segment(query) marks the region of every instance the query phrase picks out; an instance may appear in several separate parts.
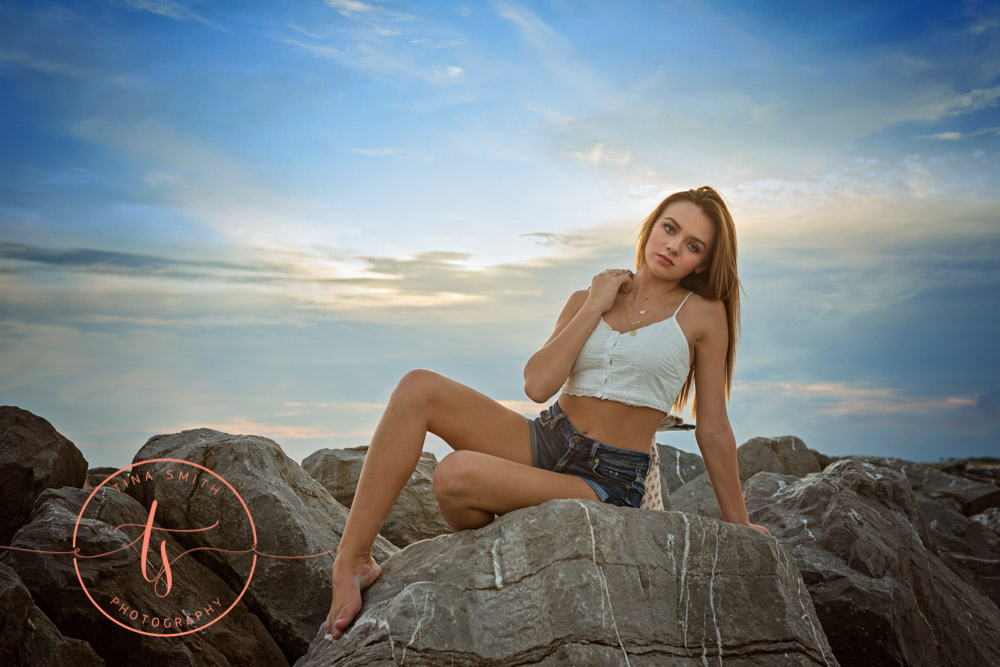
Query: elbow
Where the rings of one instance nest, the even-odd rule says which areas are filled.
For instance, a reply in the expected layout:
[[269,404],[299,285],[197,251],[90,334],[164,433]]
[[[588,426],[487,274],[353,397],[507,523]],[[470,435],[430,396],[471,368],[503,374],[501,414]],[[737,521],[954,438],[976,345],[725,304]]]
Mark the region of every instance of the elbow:
[[536,403],[544,403],[550,398],[553,392],[546,389],[548,388],[541,387],[538,383],[528,380],[525,382],[524,389],[525,393],[529,399]]

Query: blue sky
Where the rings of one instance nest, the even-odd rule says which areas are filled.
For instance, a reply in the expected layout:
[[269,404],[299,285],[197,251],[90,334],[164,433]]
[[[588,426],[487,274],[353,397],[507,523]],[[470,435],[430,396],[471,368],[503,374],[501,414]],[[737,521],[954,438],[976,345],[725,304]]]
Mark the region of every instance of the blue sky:
[[[437,369],[529,415],[539,410],[523,395],[522,365],[546,338],[566,297],[604,267],[632,265],[637,224],[665,194],[710,183],[730,199],[740,234],[744,316],[730,415],[738,441],[794,433],[825,454],[879,454],[925,461],[1000,452],[999,301],[1000,12],[994,3],[481,2],[464,4],[342,0],[279,3],[122,0],[86,2],[5,2],[0,10],[0,400],[42,415],[81,447],[92,465],[125,465],[150,435],[203,426],[274,437],[296,461],[322,447],[365,444],[398,377],[413,367]],[[661,441],[697,452],[692,434],[661,436]],[[448,447],[429,437],[427,447],[441,457]]]

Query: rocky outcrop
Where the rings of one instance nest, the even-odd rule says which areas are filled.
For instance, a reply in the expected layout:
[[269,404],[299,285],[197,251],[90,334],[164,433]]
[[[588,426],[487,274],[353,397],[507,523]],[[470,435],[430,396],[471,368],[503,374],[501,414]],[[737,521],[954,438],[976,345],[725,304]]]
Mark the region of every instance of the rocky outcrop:
[[[68,487],[46,490],[40,495],[30,521],[17,532],[12,546],[59,554],[14,550],[8,552],[4,560],[16,570],[40,608],[66,634],[85,640],[108,664],[119,665],[141,660],[149,664],[254,665],[265,666],[287,664],[283,655],[262,624],[239,601],[220,622],[204,628],[212,618],[233,605],[237,597],[226,583],[189,555],[180,556],[184,550],[167,532],[155,531],[149,552],[148,571],[151,579],[161,566],[159,543],[163,540],[168,558],[174,559],[171,567],[172,585],[168,593],[162,578],[156,587],[145,578],[140,565],[141,537],[149,513],[131,497],[113,489],[101,488],[88,505],[89,491]],[[74,534],[78,516],[86,505],[75,540],[81,557],[73,558]],[[176,636],[178,624],[185,630],[204,627],[201,631]],[[37,664],[75,664],[57,661]],[[151,637],[133,630],[154,633]]]
[[316,665],[531,665],[699,665],[720,662],[736,665],[837,665],[791,555],[773,540],[751,529],[675,512],[654,512],[618,507],[587,500],[556,500],[506,514],[482,529],[461,532],[413,544],[385,562],[382,576],[365,592],[363,611],[342,639],[328,641],[320,630],[297,667]]
[[[179,483],[180,470],[176,464],[167,464],[151,479],[129,486],[128,491],[148,509],[154,500],[158,501],[157,518],[162,526],[173,529],[201,528],[220,521],[212,531],[177,533],[177,540],[188,549],[211,547],[197,552],[198,558],[237,590],[245,584],[248,550],[255,545],[258,552],[252,583],[242,600],[264,623],[291,662],[303,654],[328,611],[331,598],[331,563],[347,518],[347,510],[272,441],[258,436],[236,436],[206,429],[153,437],[138,451],[134,462],[168,457],[203,466],[221,477],[241,496],[253,520],[254,534],[241,503],[232,502],[233,491],[225,489],[216,494],[206,494],[206,485],[216,485],[217,479],[205,473],[187,483]],[[374,544],[373,556],[380,562],[399,550],[381,537]],[[242,554],[213,550],[242,548]],[[172,478],[165,470],[177,468]],[[317,557],[287,558],[325,554]]]
[[930,466],[901,459],[888,457],[856,456],[854,460],[865,461],[874,465],[891,468],[901,473],[915,494],[920,497],[939,502],[967,516],[980,513],[991,507],[1000,507],[1000,485],[988,482],[970,480],[960,476],[947,473]]
[[12,666],[23,665],[72,665],[82,667],[102,667],[106,664],[85,641],[65,637],[45,614],[35,605],[27,588],[13,569],[0,563],[0,664]]
[[660,475],[664,499],[682,486],[705,472],[704,462],[701,456],[684,451],[668,445],[657,444],[660,463]]
[[87,473],[87,462],[75,445],[56,431],[48,421],[18,407],[0,405],[0,505],[4,508],[0,515],[0,545],[9,545],[14,533],[28,520],[36,499],[44,489],[84,485]]
[[973,665],[1000,664],[1000,611],[981,591],[965,582],[935,553],[934,544],[907,479],[894,469],[846,458],[804,478],[760,472],[749,480],[745,493],[751,521],[762,524],[793,554],[834,651],[844,665]]
[[[423,452],[412,475],[407,482],[379,533],[398,547],[404,547],[415,542],[451,532],[440,511],[432,486],[433,476],[437,461],[431,452]],[[367,452],[367,446],[342,449],[322,449],[302,460],[302,467],[338,501],[347,507],[351,506],[365,456]]]
[[[799,438],[792,436],[784,436],[776,438],[753,438],[737,448],[737,452],[740,477],[745,487],[745,482],[759,472],[767,471],[787,475],[801,476],[821,470],[819,463],[814,455]],[[721,511],[709,476],[706,472],[672,493],[670,499],[671,509],[722,520]]]

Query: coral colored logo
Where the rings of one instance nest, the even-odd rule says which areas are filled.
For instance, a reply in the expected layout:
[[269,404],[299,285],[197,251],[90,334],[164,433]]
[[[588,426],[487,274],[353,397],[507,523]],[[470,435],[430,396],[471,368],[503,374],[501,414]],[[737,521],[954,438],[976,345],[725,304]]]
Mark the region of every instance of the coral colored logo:
[[[74,553],[78,554],[78,534],[89,505],[100,489],[110,486],[120,491],[133,485],[157,481],[155,474],[163,484],[186,484],[194,487],[192,494],[204,493],[207,498],[226,499],[229,491],[245,512],[253,542],[252,549],[232,550],[210,547],[198,547],[203,549],[253,554],[246,580],[240,593],[225,607],[221,595],[209,596],[192,611],[162,615],[150,609],[138,610],[125,591],[112,597],[106,607],[99,604],[88,588],[80,567],[80,556],[74,556],[74,568],[81,586],[91,603],[107,618],[125,629],[148,636],[182,636],[206,629],[226,616],[239,602],[248,589],[257,561],[257,535],[253,519],[244,500],[232,485],[215,472],[199,464],[172,458],[159,458],[137,462],[110,475],[92,491],[77,517],[72,542]],[[159,539],[158,533],[192,533],[212,530],[218,527],[219,522],[199,528],[165,529],[154,525],[159,502],[155,498],[150,504],[148,516],[144,524],[127,524],[116,527],[116,531],[126,526],[143,528],[141,548],[138,562],[129,567],[138,567],[144,580],[151,584],[157,597],[165,600],[175,587],[171,565],[191,550],[171,556],[168,552],[166,539]],[[161,564],[159,571],[154,572],[150,565],[149,549],[157,553]],[[154,464],[174,464],[166,471]],[[118,475],[128,472],[123,478]]]

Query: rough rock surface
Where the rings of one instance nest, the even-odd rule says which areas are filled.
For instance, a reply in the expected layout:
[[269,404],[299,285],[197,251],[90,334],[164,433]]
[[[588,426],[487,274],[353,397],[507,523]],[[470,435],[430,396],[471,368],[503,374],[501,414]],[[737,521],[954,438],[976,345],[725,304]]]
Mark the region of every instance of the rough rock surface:
[[[291,663],[302,655],[328,612],[331,598],[331,566],[348,511],[271,440],[256,436],[234,436],[205,428],[152,438],[138,451],[133,462],[167,457],[201,465],[223,477],[244,500],[255,525],[258,555],[252,583],[242,601],[263,621]],[[178,483],[178,471],[171,480],[164,472],[129,487],[128,492],[148,508],[155,499],[160,504],[155,515],[162,526],[173,529],[201,528],[219,520],[219,525],[211,531],[177,533],[177,538],[186,548],[249,549],[256,543],[242,505],[232,501],[233,493],[227,489],[212,502],[200,480],[189,484]],[[237,590],[244,585],[249,554],[206,550],[196,552],[198,558]],[[373,555],[379,563],[399,550],[381,537],[373,546]],[[303,558],[281,558],[275,556],[307,556],[329,552],[322,556]],[[216,478],[201,472],[208,485]]]
[[87,462],[74,444],[57,432],[48,421],[20,408],[12,406],[0,406],[0,505],[4,508],[0,515],[0,545],[9,545],[14,534],[28,520],[36,499],[44,489],[66,486],[82,486],[86,480]]
[[504,515],[482,529],[457,533],[413,544],[386,561],[382,576],[365,593],[362,613],[341,640],[326,640],[321,629],[296,667],[315,665],[528,665],[704,665],[837,665],[793,559],[775,540],[750,529],[677,512],[656,512],[618,507],[587,500],[555,500]]
[[804,478],[768,473],[756,474],[747,484],[746,495],[751,521],[765,525],[780,542],[791,551],[807,585],[826,634],[840,663],[855,665],[1000,665],[1000,610],[981,592],[964,581],[937,555],[907,479],[894,469],[846,458]]
[[[451,532],[440,511],[432,486],[433,475],[437,460],[431,452],[423,452],[413,473],[407,482],[379,533],[398,547],[404,547],[415,542]],[[352,502],[368,446],[341,449],[322,449],[302,460],[302,467],[338,501],[349,508]]]
[[[747,480],[759,472],[765,471],[788,475],[801,476],[822,470],[814,455],[799,438],[792,436],[782,436],[775,438],[753,438],[737,448],[740,477],[745,489]],[[705,472],[673,493],[670,500],[672,509],[721,520],[721,512],[709,475]]]
[[895,469],[901,473],[909,484],[914,493],[925,498],[943,503],[967,516],[980,513],[991,507],[1000,507],[1000,485],[987,482],[973,481],[960,476],[947,473],[930,466],[901,459],[888,457],[858,456],[853,459]]
[[[82,558],[72,556],[74,526],[91,492],[66,487],[43,491],[29,522],[16,533],[13,546],[28,549],[71,553],[54,554],[8,551],[5,561],[16,570],[40,608],[66,634],[86,641],[108,664],[121,665],[140,659],[152,664],[249,665],[282,665],[287,661],[260,621],[239,602],[224,618],[203,630],[182,636],[150,637],[118,626],[94,605],[81,587],[74,568],[74,560],[78,561],[80,574],[93,600],[113,618],[136,629],[157,633],[165,632],[162,619],[192,618],[193,624],[182,621],[184,630],[207,625],[207,619],[233,604],[236,597],[229,586],[190,555],[177,558],[184,550],[167,532],[155,531],[148,551],[150,579],[160,569],[159,544],[163,540],[169,558],[173,559],[171,591],[164,595],[163,579],[157,593],[143,575],[140,564],[141,538],[149,513],[129,495],[105,487],[96,492],[81,521],[76,543]],[[139,612],[135,620],[128,619],[133,611]]]
[[81,667],[102,666],[106,663],[96,654],[86,641],[65,637],[45,614],[35,605],[27,588],[13,569],[0,563],[0,664],[10,666],[27,665],[72,665]]
[[663,497],[666,502],[666,496],[706,471],[702,457],[667,445],[657,444],[660,462],[660,473]]

